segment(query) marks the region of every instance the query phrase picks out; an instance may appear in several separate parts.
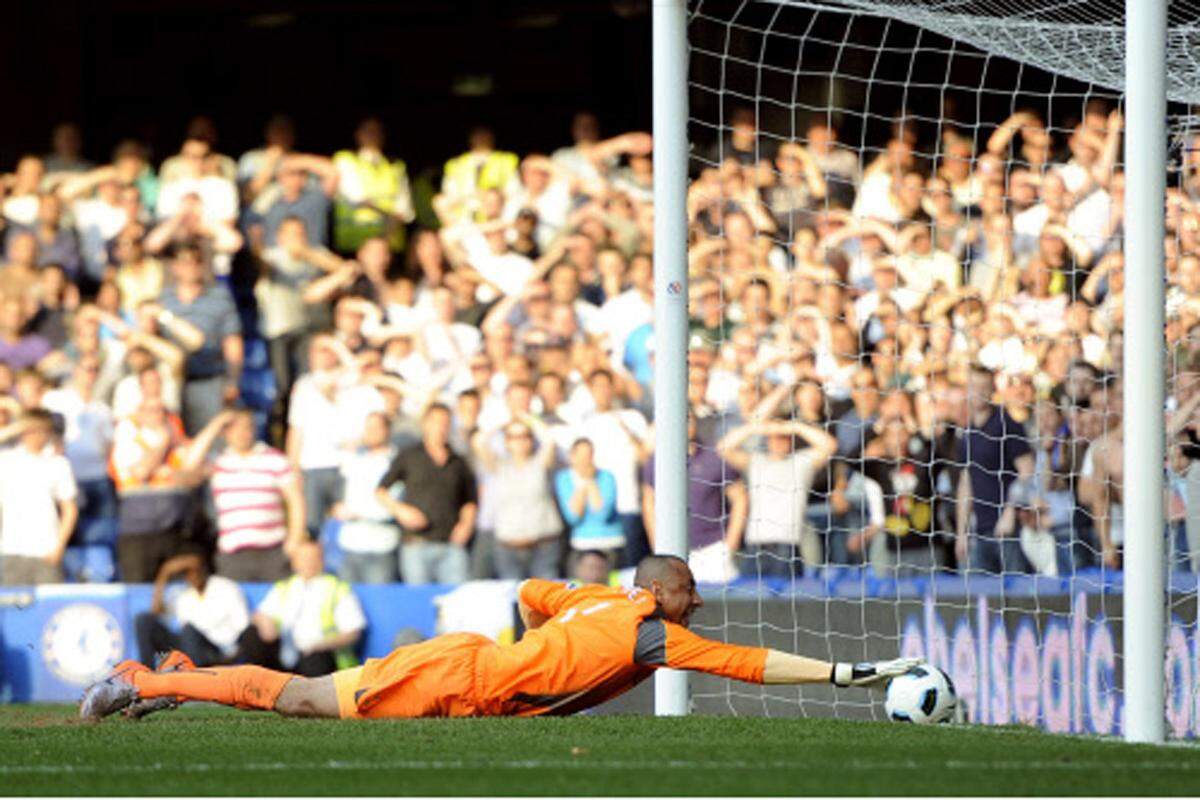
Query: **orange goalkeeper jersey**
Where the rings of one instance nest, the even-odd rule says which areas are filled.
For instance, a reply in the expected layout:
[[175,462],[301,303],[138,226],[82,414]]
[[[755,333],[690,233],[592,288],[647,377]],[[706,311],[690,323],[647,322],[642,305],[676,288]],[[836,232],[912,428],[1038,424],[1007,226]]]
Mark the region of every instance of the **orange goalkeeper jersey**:
[[530,578],[522,583],[518,592],[522,603],[551,618],[538,628],[528,631],[516,645],[481,648],[477,661],[477,699],[486,715],[515,715],[568,714],[597,705],[628,690],[662,666],[694,670],[750,682],[761,682],[767,650],[717,642],[698,636],[681,626],[655,617],[656,602],[644,588],[624,589],[594,585],[580,586]]

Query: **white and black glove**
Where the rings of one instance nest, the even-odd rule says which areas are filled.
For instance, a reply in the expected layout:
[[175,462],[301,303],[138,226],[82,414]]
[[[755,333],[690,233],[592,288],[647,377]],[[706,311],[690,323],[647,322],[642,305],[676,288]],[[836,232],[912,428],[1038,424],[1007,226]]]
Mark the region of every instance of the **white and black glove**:
[[882,688],[892,679],[923,663],[923,658],[901,658],[887,661],[850,663],[842,662],[834,664],[831,674],[831,682],[838,687],[854,686],[868,688]]

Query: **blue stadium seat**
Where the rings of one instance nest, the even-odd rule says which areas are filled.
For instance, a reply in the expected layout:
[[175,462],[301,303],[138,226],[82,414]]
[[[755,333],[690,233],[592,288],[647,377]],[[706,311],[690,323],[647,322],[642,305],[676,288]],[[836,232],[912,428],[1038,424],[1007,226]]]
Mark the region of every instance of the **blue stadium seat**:
[[261,410],[254,410],[253,414],[255,422],[255,428],[257,432],[257,437],[259,440],[266,441],[268,437],[269,417],[269,412]]
[[242,400],[248,407],[258,410],[269,410],[273,403],[276,395],[276,389],[273,375],[270,369],[246,369],[243,373],[239,387]]
[[101,545],[114,546],[118,532],[118,522],[116,518],[96,517],[86,517],[81,517],[77,525],[73,541],[80,545]]
[[268,352],[266,342],[260,338],[254,337],[245,339],[245,357],[244,364],[246,369],[250,370],[269,369]]
[[327,519],[322,527],[320,535],[320,542],[324,555],[325,568],[329,572],[337,574],[342,561],[342,552],[338,544],[338,539],[342,522],[335,519]]
[[68,547],[64,555],[63,568],[68,580],[89,583],[105,583],[114,581],[116,574],[116,565],[113,547],[108,544],[90,544]]

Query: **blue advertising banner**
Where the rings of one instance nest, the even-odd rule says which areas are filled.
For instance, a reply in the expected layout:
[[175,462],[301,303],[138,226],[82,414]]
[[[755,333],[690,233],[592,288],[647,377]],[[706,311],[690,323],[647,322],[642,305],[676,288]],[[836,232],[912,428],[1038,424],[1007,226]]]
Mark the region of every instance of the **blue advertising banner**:
[[[83,688],[103,674],[121,659],[138,657],[133,622],[137,614],[149,610],[152,592],[149,585],[91,584],[65,584],[0,590],[0,702],[75,702]],[[361,651],[364,657],[380,657],[393,649],[397,634],[409,628],[422,638],[435,634],[437,611],[433,599],[447,592],[447,587],[431,586],[414,587],[386,585],[354,587],[369,622]],[[243,585],[249,607],[256,607],[270,587],[264,583]]]
[[[1112,585],[1046,594],[1021,586],[957,581],[853,592],[848,585],[821,587],[807,580],[793,593],[781,594],[743,585],[705,591],[707,602],[692,624],[699,634],[729,641],[771,647],[830,660],[856,660],[919,656],[944,669],[952,678],[973,722],[985,724],[1032,724],[1054,732],[1119,734],[1123,728],[1121,594]],[[74,702],[82,689],[120,659],[137,656],[132,620],[150,607],[151,587],[106,584],[0,589],[0,702]],[[360,652],[363,657],[380,657],[395,648],[399,634],[408,640],[433,636],[440,629],[472,629],[511,642],[512,583],[484,582],[459,587],[355,586],[369,623]],[[757,687],[696,674],[691,680],[695,711],[714,714],[829,715],[866,719],[882,717],[881,696],[829,687]],[[1200,736],[1200,630],[1197,625],[1197,592],[1171,594],[1165,671],[1168,729],[1174,737]],[[649,683],[598,711],[647,713],[653,710]],[[243,586],[252,609],[270,587],[252,584]]]

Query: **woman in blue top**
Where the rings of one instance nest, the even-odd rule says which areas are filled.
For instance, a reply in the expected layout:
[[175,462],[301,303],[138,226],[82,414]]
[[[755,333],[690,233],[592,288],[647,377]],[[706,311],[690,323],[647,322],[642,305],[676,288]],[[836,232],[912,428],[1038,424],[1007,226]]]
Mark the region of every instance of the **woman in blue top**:
[[625,544],[622,525],[616,511],[616,484],[614,476],[606,470],[597,470],[594,461],[594,449],[590,440],[581,437],[572,444],[569,454],[570,467],[558,470],[554,480],[556,498],[564,519],[569,528],[571,549],[576,553],[589,550],[605,551],[613,565]]

